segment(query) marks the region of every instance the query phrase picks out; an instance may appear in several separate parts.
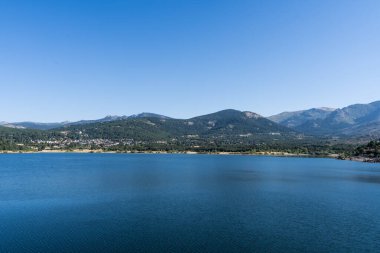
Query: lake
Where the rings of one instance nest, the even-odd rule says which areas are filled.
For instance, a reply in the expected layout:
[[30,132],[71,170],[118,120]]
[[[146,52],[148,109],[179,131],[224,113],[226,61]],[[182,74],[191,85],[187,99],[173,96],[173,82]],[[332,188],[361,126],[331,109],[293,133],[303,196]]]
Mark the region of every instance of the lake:
[[380,165],[329,159],[268,157],[260,156],[114,154],[9,154],[0,156],[0,252],[249,252],[380,252]]

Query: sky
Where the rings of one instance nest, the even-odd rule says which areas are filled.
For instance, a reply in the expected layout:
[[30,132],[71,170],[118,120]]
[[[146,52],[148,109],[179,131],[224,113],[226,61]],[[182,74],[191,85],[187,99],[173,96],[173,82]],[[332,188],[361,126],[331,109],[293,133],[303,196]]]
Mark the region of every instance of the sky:
[[30,121],[49,122],[99,118],[109,115],[128,115],[144,112],[152,112],[178,118],[188,118],[228,108],[251,111],[267,116],[281,112],[317,107],[342,107],[356,103],[368,103],[380,99],[380,1],[376,0],[256,0],[100,0],[67,0],[63,1],[21,0],[0,0],[0,121]]

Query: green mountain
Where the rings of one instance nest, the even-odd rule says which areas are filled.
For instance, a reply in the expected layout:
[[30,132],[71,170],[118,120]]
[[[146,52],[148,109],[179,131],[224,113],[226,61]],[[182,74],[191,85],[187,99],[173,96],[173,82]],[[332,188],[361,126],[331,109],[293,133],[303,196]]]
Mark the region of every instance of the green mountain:
[[185,124],[189,125],[191,129],[195,127],[201,135],[218,137],[219,136],[235,136],[261,134],[267,134],[271,135],[275,134],[280,135],[285,135],[295,132],[286,127],[281,126],[255,113],[246,111],[243,112],[231,109],[193,118],[185,121]]
[[267,138],[274,136],[286,136],[295,135],[295,131],[277,124],[252,112],[242,112],[234,110],[225,110],[219,112],[189,119],[177,119],[158,117],[129,117],[129,119],[81,125],[75,125],[67,126],[62,129],[72,135],[83,138],[105,138],[113,140],[124,139],[136,139],[144,141],[151,140],[166,140],[174,138],[179,139],[195,138],[229,140],[232,138],[243,138],[247,139],[257,138],[263,136]]

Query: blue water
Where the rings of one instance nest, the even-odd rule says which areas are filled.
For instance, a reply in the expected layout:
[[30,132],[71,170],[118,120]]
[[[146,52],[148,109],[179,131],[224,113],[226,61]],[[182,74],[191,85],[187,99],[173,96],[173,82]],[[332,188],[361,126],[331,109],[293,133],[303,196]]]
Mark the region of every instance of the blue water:
[[328,159],[284,158],[244,156],[112,154],[18,154],[14,155],[0,155],[0,252],[310,252],[380,252],[380,164],[369,164]]

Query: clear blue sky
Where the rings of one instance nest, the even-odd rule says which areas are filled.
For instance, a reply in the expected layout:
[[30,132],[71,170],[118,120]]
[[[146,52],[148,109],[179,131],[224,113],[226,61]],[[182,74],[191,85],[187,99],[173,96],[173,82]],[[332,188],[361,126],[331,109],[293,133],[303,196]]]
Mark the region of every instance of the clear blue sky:
[[0,112],[0,121],[17,121],[30,120],[43,122],[100,118],[108,114],[117,115],[127,115],[145,111],[159,113],[174,117],[185,118],[229,108],[254,111],[266,116],[283,111],[325,106],[340,107],[354,103],[366,103],[380,99],[380,1],[334,0],[258,1],[250,0],[201,0],[197,1],[165,0],[66,0],[58,1],[24,0],[0,0],[0,83],[1,87]]

